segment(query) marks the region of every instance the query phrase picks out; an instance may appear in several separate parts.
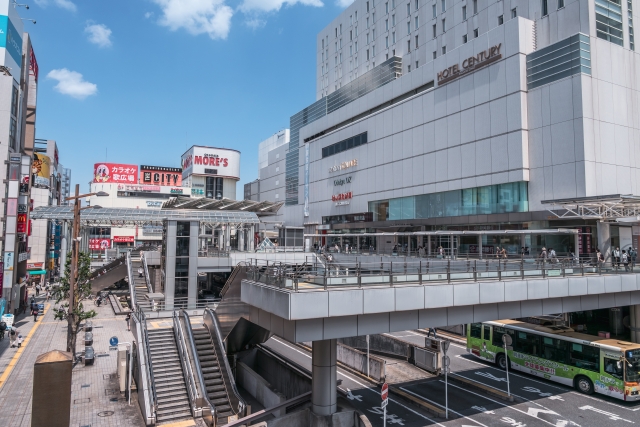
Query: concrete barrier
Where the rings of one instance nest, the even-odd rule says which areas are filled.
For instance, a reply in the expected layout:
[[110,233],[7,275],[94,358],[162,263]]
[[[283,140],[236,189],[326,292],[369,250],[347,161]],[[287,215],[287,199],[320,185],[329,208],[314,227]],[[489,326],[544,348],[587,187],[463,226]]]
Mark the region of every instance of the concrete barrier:
[[[402,358],[407,360],[411,357],[413,344],[400,340],[400,339],[384,335],[369,335],[369,348],[370,352]],[[341,338],[337,342],[357,349],[366,351],[367,347],[366,336],[356,336],[358,337]]]
[[273,389],[284,395],[288,400],[305,393],[311,391],[311,379],[285,365],[279,360],[274,358],[258,349],[254,349],[249,351],[243,352],[239,358],[239,362],[243,362],[271,385]]
[[[285,396],[273,388],[270,383],[259,375],[243,362],[238,362],[236,369],[237,382],[265,408],[271,408],[287,400]],[[273,412],[274,416],[279,417],[286,413],[286,408]]]
[[[350,368],[367,376],[367,357],[366,353],[340,343],[337,344],[337,361]],[[370,354],[369,361],[369,374],[368,376],[378,382],[384,382],[386,377],[386,361]]]

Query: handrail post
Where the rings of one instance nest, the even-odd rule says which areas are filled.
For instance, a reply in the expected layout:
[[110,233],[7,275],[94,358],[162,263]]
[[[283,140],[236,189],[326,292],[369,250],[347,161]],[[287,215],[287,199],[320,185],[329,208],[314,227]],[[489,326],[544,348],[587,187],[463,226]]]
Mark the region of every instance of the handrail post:
[[419,266],[419,283],[421,286],[423,282],[422,271],[422,262],[420,259]]
[[473,275],[474,282],[477,282],[477,260],[474,260]]
[[500,260],[499,260],[497,269],[498,277],[499,282],[501,279],[501,274],[502,272],[500,266]]
[[393,263],[391,260],[390,265],[389,278],[390,286],[393,286]]
[[447,282],[450,283],[451,281],[451,259],[450,257],[447,261]]
[[521,278],[523,281],[525,277],[524,268],[524,254],[521,259],[520,265],[521,271]]

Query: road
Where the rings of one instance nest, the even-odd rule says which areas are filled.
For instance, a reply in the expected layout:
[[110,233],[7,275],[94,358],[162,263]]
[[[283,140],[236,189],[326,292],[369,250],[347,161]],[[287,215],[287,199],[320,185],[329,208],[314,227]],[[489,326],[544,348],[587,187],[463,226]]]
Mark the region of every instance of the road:
[[[450,411],[448,420],[438,418],[399,398],[392,395],[388,409],[387,424],[405,426],[486,427],[500,426],[527,427],[569,427],[573,426],[590,427],[612,427],[640,425],[640,403],[628,403],[600,395],[588,396],[579,393],[573,389],[518,372],[510,371],[510,390],[515,398],[514,402],[507,402],[478,390],[454,381],[448,382],[448,402]],[[507,388],[506,373],[493,365],[479,360],[467,354],[465,347],[452,343],[449,349],[451,361],[451,375],[465,378],[505,392]],[[352,405],[368,416],[374,427],[382,426],[382,411],[378,409],[380,388],[348,372],[338,369],[338,378],[343,380],[340,388],[349,394]],[[430,379],[415,381],[394,385],[415,397],[444,408],[445,404],[445,382],[443,376]],[[264,345],[310,370],[311,366],[311,354],[275,336]],[[424,342],[424,335],[413,331],[390,334],[415,343]]]

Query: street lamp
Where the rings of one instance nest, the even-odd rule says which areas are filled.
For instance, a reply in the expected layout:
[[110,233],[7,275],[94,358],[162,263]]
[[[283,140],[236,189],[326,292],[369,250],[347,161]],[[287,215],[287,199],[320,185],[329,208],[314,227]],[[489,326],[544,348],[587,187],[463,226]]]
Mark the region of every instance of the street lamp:
[[[86,197],[94,196],[103,197],[110,195],[103,191],[79,195],[79,184],[76,184],[75,191],[75,196],[66,197],[64,201],[74,201],[74,212],[72,228],[72,256],[69,283],[69,301],[68,318],[70,325],[75,323],[75,309],[77,305],[75,290],[78,273],[79,237],[78,239],[80,227],[80,210],[102,208],[99,206],[90,206],[83,208],[79,207],[81,203],[80,199]],[[75,348],[71,349],[69,341],[67,344],[68,350],[74,352],[73,356],[75,361]],[[75,334],[77,331],[72,330]]]

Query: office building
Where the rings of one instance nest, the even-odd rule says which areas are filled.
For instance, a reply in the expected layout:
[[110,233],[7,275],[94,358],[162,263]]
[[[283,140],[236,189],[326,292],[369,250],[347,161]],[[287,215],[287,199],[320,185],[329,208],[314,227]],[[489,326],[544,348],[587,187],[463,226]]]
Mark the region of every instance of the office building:
[[[291,135],[286,158],[286,205],[281,211],[285,226],[304,226],[306,233],[338,234],[351,232],[410,231],[449,229],[495,230],[564,227],[579,228],[583,235],[580,249],[559,237],[517,240],[487,236],[482,250],[505,246],[511,254],[528,245],[532,252],[551,245],[562,251],[593,252],[597,245],[637,246],[634,223],[610,225],[573,215],[569,220],[558,220],[543,201],[570,199],[593,202],[595,197],[619,194],[639,194],[640,125],[638,55],[635,51],[633,28],[634,12],[640,9],[637,1],[580,0],[463,0],[357,0],[317,35],[317,101],[291,117]],[[399,239],[374,239],[369,244],[381,246],[426,244]],[[472,251],[478,247],[462,239],[453,243],[462,251]],[[433,240],[431,246],[449,246],[449,242]]]

